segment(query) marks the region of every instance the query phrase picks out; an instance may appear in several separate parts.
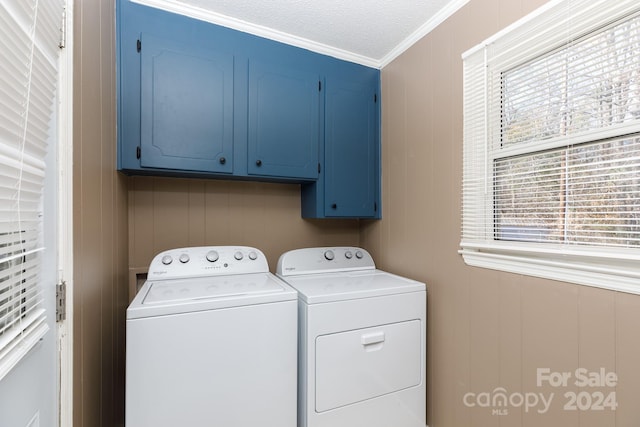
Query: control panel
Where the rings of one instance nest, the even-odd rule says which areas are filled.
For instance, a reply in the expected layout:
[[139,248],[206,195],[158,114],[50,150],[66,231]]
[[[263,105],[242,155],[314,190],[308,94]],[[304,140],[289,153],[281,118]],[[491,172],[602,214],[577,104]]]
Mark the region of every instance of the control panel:
[[158,280],[199,277],[217,275],[226,275],[260,273],[265,273],[269,271],[266,257],[259,249],[242,246],[205,246],[203,247],[194,247],[173,249],[162,252],[156,255],[149,266],[148,279]]
[[356,247],[320,247],[316,248],[307,248],[294,250],[284,253],[279,259],[277,267],[277,275],[282,276],[335,272],[341,271],[362,270],[375,270],[375,264],[371,256],[366,250]]

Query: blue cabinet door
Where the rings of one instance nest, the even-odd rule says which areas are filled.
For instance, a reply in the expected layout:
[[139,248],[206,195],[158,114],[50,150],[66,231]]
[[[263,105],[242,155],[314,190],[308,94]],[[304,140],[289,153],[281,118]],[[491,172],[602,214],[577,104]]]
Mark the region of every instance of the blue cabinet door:
[[368,85],[366,81],[332,79],[327,82],[326,92],[325,129],[324,216],[329,217],[349,217],[372,218],[378,216],[377,189],[378,165],[377,82]]
[[248,153],[247,166],[248,174],[287,178],[316,179],[318,175],[318,150],[321,131],[320,126],[321,88],[318,73],[294,68],[274,59],[268,62],[249,59],[248,98]]
[[213,51],[204,48],[143,34],[141,41],[141,141],[140,163],[142,167],[222,173],[233,173],[233,83],[234,57],[219,50]]

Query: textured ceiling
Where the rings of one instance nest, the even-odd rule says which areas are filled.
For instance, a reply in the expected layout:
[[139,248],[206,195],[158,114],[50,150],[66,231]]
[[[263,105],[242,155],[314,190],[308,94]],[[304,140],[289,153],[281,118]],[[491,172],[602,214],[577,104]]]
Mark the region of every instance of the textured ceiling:
[[271,38],[370,66],[383,66],[466,3],[469,0],[133,0],[139,3],[172,11]]

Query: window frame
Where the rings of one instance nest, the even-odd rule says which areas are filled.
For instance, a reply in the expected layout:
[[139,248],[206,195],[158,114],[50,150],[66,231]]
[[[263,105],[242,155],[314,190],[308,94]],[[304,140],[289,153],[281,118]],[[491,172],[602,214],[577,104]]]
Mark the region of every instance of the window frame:
[[594,132],[578,133],[569,137],[553,138],[536,143],[533,149],[517,143],[500,149],[500,155],[491,149],[492,132],[502,132],[501,126],[491,126],[496,120],[489,115],[502,109],[489,105],[492,90],[497,90],[495,76],[547,54],[554,49],[599,30],[612,22],[640,11],[640,6],[631,0],[554,0],[466,52],[462,55],[464,68],[464,128],[462,234],[460,253],[467,265],[632,293],[640,295],[640,249],[500,240],[495,239],[493,166],[495,160],[511,156],[553,149],[640,132],[640,123],[628,123]]

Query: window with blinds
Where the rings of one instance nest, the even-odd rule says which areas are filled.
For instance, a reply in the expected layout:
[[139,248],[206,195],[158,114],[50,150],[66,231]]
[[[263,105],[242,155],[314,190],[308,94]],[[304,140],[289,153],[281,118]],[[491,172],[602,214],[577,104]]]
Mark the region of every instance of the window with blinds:
[[8,0],[0,3],[0,263],[0,380],[47,331],[46,314],[42,302],[42,288],[40,272],[41,254],[43,250],[42,235],[42,194],[46,171],[44,159],[49,141],[53,138],[52,123],[57,84],[58,54],[64,0]]
[[463,55],[464,69],[464,150],[462,255],[468,264],[632,292],[640,293],[640,126],[640,5],[634,0],[564,0],[552,2]]

